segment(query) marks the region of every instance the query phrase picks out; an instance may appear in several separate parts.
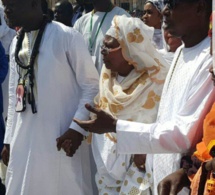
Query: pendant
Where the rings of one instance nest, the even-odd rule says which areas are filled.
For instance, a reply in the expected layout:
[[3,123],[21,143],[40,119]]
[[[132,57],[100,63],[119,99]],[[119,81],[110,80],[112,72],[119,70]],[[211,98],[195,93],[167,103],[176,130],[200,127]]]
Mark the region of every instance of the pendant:
[[15,108],[16,112],[24,112],[26,108],[26,96],[27,90],[25,84],[24,86],[24,82],[23,79],[20,79],[19,83],[16,90],[16,97],[17,99]]
[[206,184],[208,195],[213,195],[215,192],[215,180],[213,172],[212,174],[211,172],[210,177],[211,178],[207,179]]
[[31,86],[29,89],[28,98],[28,102],[31,106],[33,115],[34,114],[37,113],[36,102],[35,104],[35,99],[33,91],[33,87]]

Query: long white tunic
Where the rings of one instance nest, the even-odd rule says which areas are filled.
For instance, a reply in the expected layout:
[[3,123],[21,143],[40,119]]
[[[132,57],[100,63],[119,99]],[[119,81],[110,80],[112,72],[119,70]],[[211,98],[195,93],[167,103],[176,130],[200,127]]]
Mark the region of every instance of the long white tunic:
[[36,61],[37,67],[36,75],[37,93],[37,102],[38,113],[32,114],[31,107],[27,102],[27,108],[25,112],[19,113],[15,112],[15,93],[18,77],[14,55],[16,39],[14,39],[11,49],[10,75],[9,90],[9,100],[8,121],[6,129],[5,142],[10,144],[10,159],[6,177],[7,195],[68,195],[72,194],[79,195],[88,195],[92,194],[89,156],[88,147],[84,142],[72,158],[66,156],[64,151],[57,151],[56,143],[56,139],[64,133],[70,127],[82,133],[85,131],[80,128],[72,121],[73,117],[85,120],[89,118],[89,114],[84,107],[84,103],[91,102],[98,91],[98,74],[93,63],[83,39],[78,32],[59,23],[53,22],[46,26],[44,34]]
[[113,19],[115,15],[125,15],[130,16],[125,10],[119,7],[115,6],[110,12],[108,12],[98,33],[98,35],[96,38],[96,34],[99,27],[106,12],[96,12],[93,14],[92,23],[92,34],[90,30],[92,12],[87,13],[77,20],[74,26],[74,29],[78,30],[84,37],[85,41],[88,46],[89,50],[90,50],[89,42],[90,36],[94,42],[95,39],[95,42],[92,48],[92,52],[91,54],[92,56],[96,56],[96,60],[95,65],[99,73],[100,73],[103,65],[103,58],[101,52],[101,45],[103,44],[103,40],[105,35],[107,31],[110,27]]
[[157,194],[157,185],[163,178],[174,171],[179,168],[179,161],[182,153],[186,153],[195,146],[202,136],[202,122],[205,115],[208,111],[215,99],[215,91],[210,77],[209,69],[212,64],[212,59],[209,53],[210,47],[210,39],[206,38],[197,45],[191,48],[185,48],[182,46],[177,50],[171,67],[166,79],[160,104],[157,123],[150,124],[138,123],[118,120],[117,125],[117,148],[119,153],[125,154],[142,153],[153,154],[154,190],[154,194]]

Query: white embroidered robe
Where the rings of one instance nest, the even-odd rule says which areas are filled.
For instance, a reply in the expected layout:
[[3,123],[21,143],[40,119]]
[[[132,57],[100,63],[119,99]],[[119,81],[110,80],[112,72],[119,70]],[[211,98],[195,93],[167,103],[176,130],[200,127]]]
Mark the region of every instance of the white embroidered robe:
[[215,91],[209,71],[209,69],[212,64],[212,59],[209,52],[210,50],[210,38],[205,38],[202,42],[191,48],[184,48],[184,46],[179,47],[176,53],[171,67],[166,79],[161,99],[158,116],[158,119],[156,123],[148,124],[131,122],[119,120],[117,123],[117,148],[119,153],[124,154],[144,153],[149,154],[153,154],[153,164],[152,168],[154,173],[154,190],[153,194],[157,195],[157,185],[164,177],[178,169],[181,155],[188,152],[195,147],[202,137],[202,122],[206,114],[209,110],[215,98]]
[[89,115],[88,111],[84,108],[85,103],[91,103],[98,90],[98,74],[93,63],[83,39],[78,32],[59,23],[53,22],[47,25],[42,40],[39,51],[39,56],[36,58],[37,70],[35,71],[37,88],[36,101],[38,113],[32,114],[31,107],[27,102],[27,108],[25,112],[19,113],[15,112],[16,95],[15,93],[17,85],[18,76],[14,56],[15,44],[17,39],[15,39],[11,48],[10,74],[9,91],[9,111],[7,128],[4,142],[10,144],[10,159],[6,177],[7,195],[92,195],[91,177],[88,146],[84,141],[76,153],[72,158],[66,156],[64,151],[57,151],[56,143],[56,139],[64,133],[69,127],[85,134],[85,131],[72,121],[73,117],[84,120],[88,119]]

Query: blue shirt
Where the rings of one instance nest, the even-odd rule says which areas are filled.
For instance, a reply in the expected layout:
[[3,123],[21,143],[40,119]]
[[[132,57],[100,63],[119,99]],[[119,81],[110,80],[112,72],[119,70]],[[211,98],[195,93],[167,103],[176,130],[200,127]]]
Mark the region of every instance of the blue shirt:
[[3,113],[3,99],[2,90],[2,86],[1,86],[7,75],[8,71],[8,62],[7,58],[5,54],[5,51],[0,41],[0,112]]
[[3,99],[2,88],[2,84],[6,77],[8,72],[8,61],[6,56],[5,51],[0,41],[0,150],[2,150],[3,146],[3,142],[5,129],[3,115],[2,116],[3,110]]

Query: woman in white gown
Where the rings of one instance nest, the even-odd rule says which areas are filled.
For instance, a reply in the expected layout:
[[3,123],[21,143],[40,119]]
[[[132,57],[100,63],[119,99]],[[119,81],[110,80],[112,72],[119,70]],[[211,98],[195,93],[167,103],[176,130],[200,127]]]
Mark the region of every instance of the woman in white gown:
[[[127,120],[147,123],[151,123],[156,120],[159,103],[164,81],[168,70],[168,66],[166,62],[156,50],[152,44],[153,29],[144,24],[140,19],[134,18],[129,18],[125,16],[116,16],[113,21],[111,27],[106,34],[101,49],[105,66],[103,66],[100,79],[100,92],[95,98],[94,102],[97,107],[102,109],[117,118]],[[116,134],[112,133],[99,135],[93,133],[92,145],[93,153],[97,167],[96,182],[99,190],[99,194],[113,195],[118,194],[133,194],[137,195],[149,194],[153,184],[151,180],[151,155],[137,155],[120,155],[116,153],[116,145],[117,139]]]

